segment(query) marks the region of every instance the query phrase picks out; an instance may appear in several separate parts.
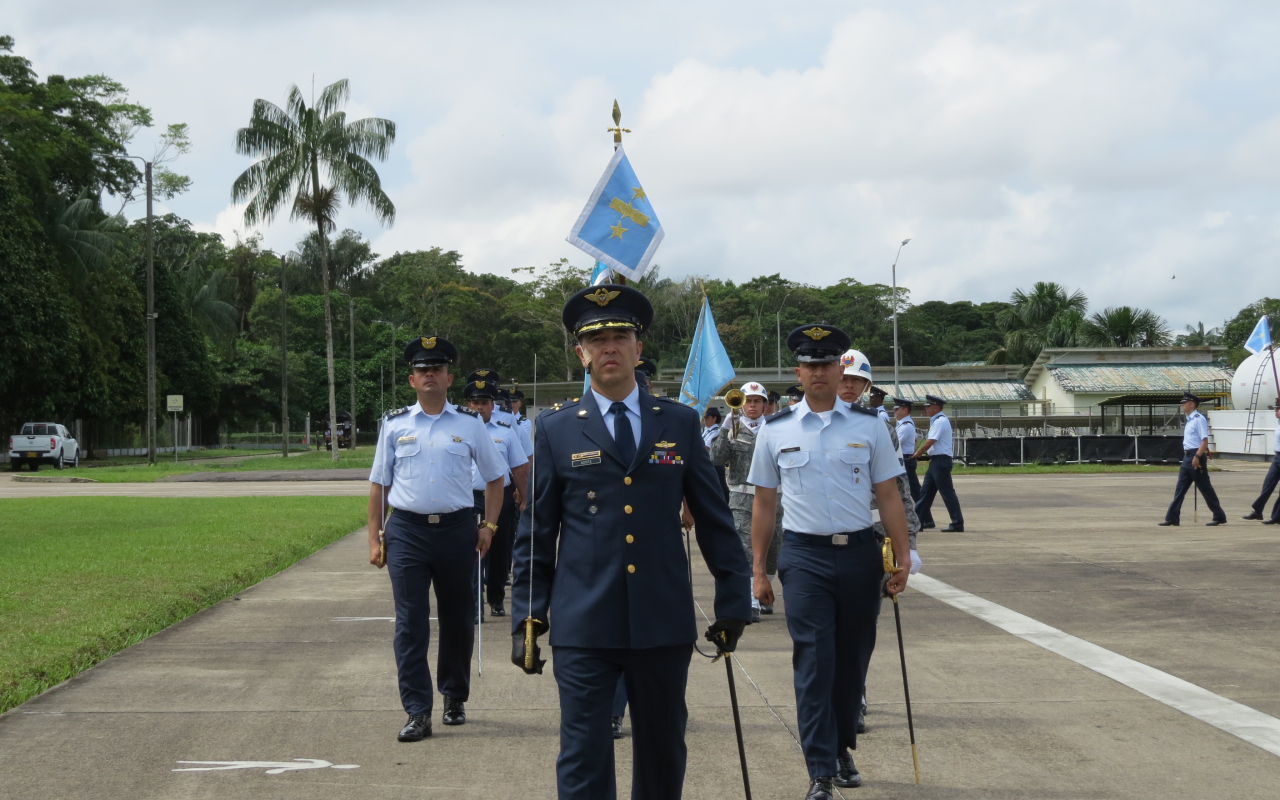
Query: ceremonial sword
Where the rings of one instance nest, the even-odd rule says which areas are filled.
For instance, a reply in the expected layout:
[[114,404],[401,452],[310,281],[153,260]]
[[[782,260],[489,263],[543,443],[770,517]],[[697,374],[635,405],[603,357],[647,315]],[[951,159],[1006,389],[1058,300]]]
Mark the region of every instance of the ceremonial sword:
[[[893,603],[904,689],[904,693],[909,731],[909,735],[916,783],[920,784],[920,777],[910,698],[900,613],[897,593],[891,596]],[[886,536],[882,549],[882,556],[885,573],[893,574],[904,568],[897,565],[895,553],[893,553],[890,540]]]

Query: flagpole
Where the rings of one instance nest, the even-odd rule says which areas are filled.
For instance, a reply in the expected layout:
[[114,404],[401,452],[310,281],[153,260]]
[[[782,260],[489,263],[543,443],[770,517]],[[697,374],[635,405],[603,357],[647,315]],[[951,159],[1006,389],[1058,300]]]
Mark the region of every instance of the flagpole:
[[[613,133],[614,150],[616,151],[622,144],[622,133],[631,133],[630,129],[624,128],[620,126],[621,113],[618,101],[615,99],[612,111],[612,118],[614,122],[614,126],[605,130]],[[618,285],[626,285],[626,278],[615,270],[611,270],[614,279]]]
[[1280,401],[1280,376],[1277,375],[1277,369],[1275,361],[1275,349],[1270,330],[1269,316],[1264,314],[1264,318],[1267,319],[1268,335],[1268,346],[1273,374],[1273,386],[1276,396],[1272,401],[1273,410]]

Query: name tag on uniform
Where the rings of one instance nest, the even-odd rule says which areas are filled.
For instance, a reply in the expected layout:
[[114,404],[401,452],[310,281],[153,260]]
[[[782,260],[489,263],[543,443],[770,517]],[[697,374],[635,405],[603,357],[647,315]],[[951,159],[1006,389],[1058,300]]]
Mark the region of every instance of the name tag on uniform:
[[416,435],[405,435],[407,436],[402,436],[397,439],[397,445],[411,444],[416,442]]
[[858,448],[864,448],[868,446],[864,443],[847,443],[847,447]]
[[785,453],[798,452],[801,448],[798,446],[792,446],[794,447],[782,448],[779,453]]
[[586,452],[571,454],[571,467],[578,467],[597,464],[601,464],[601,451],[588,451]]

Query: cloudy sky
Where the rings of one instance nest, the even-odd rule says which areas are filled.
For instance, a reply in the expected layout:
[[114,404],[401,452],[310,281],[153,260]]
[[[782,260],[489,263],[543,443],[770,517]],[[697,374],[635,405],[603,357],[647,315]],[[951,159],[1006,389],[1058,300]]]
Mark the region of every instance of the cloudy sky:
[[[565,257],[585,266],[591,260],[563,240],[611,153],[609,112],[616,97],[622,106],[628,152],[667,233],[656,259],[666,273],[743,279],[773,273],[819,285],[847,277],[886,284],[897,241],[911,237],[898,269],[914,300],[1005,300],[1012,288],[1052,279],[1086,291],[1093,308],[1129,303],[1159,310],[1176,330],[1200,320],[1212,326],[1263,294],[1278,295],[1280,244],[1280,6],[1272,2],[1035,2],[657,2],[635,3],[228,0],[205,4],[0,0],[4,30],[42,74],[105,73],[123,82],[161,123],[189,122],[196,149],[174,167],[194,178],[194,188],[169,209],[230,238],[245,230],[229,186],[250,161],[234,154],[233,139],[257,97],[282,103],[288,86],[352,81],[351,117],[380,116],[396,121],[398,141],[380,172],[399,213],[393,228],[381,229],[360,209],[345,210],[339,223],[362,231],[382,254],[435,246],[459,250],[470,269],[500,273]],[[288,248],[303,231],[283,218],[261,231],[269,247]],[[143,133],[133,149],[146,155],[152,143]]]

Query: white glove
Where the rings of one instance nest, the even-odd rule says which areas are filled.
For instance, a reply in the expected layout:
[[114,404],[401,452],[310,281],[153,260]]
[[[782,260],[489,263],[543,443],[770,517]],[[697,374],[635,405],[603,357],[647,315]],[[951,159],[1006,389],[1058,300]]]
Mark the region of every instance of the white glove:
[[909,551],[910,553],[910,557],[911,565],[909,573],[913,575],[919,572],[923,564],[923,562],[917,551],[913,549]]

